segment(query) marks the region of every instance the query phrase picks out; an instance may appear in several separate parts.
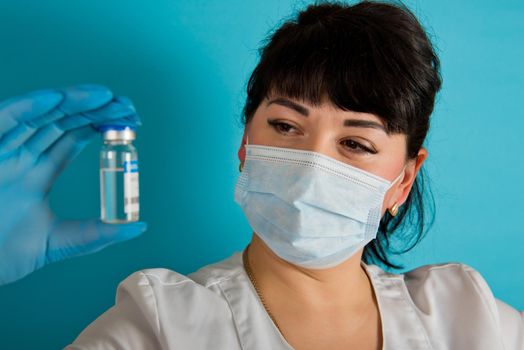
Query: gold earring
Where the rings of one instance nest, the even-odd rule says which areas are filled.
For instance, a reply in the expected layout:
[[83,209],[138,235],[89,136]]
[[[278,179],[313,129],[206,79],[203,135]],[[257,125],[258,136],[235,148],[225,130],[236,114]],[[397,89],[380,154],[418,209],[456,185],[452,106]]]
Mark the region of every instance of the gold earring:
[[394,217],[397,215],[399,207],[397,203],[395,203],[392,207],[388,209],[389,213]]

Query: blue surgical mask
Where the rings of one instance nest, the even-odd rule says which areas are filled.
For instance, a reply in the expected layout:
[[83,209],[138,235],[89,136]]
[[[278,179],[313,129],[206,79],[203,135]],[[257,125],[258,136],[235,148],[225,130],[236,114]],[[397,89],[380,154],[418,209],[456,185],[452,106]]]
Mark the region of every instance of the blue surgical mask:
[[387,190],[400,179],[403,172],[392,182],[317,152],[259,145],[246,145],[246,158],[235,188],[235,200],[242,208],[251,227],[276,255],[289,262],[303,267],[321,269],[335,266],[349,258],[376,237],[381,216],[382,203]]

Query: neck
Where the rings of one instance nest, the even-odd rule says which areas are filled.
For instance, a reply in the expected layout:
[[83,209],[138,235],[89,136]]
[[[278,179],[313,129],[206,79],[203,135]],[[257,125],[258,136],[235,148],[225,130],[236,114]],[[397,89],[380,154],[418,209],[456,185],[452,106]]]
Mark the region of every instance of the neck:
[[296,302],[310,309],[326,310],[344,308],[344,310],[351,309],[357,309],[369,304],[373,297],[373,290],[366,273],[360,263],[363,249],[336,267],[324,269],[307,269],[288,262],[278,256],[254,233],[249,247],[248,258],[252,271],[263,294],[268,298],[277,298],[284,302]]

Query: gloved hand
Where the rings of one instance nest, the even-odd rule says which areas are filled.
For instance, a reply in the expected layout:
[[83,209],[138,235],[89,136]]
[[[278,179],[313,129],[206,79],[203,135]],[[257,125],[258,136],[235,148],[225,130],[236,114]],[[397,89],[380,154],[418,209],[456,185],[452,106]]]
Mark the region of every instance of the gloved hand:
[[105,87],[96,85],[80,85],[54,90],[41,90],[0,102],[0,285],[14,281],[49,263],[76,256],[95,252],[111,244],[133,238],[146,230],[147,226],[145,222],[122,224],[106,224],[97,219],[82,221],[64,221],[55,216],[48,206],[48,194],[54,181],[68,163],[99,133],[97,127],[107,124],[138,126],[142,125],[130,100],[116,95]]

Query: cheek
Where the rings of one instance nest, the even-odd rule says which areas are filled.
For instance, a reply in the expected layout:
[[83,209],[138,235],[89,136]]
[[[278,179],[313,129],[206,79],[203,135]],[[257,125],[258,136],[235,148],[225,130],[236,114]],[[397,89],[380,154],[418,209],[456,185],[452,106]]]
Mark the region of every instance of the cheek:
[[382,139],[378,147],[380,151],[376,158],[374,156],[373,166],[374,168],[372,172],[381,177],[390,181],[393,181],[402,171],[406,164],[406,139],[405,135],[402,134],[389,136],[386,140]]

